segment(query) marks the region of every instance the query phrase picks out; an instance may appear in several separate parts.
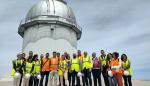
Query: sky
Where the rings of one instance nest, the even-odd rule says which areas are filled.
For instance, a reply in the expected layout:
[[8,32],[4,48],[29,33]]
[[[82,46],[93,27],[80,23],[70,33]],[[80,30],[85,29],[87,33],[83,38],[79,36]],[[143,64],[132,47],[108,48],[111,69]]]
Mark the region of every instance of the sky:
[[[84,51],[88,51],[90,55],[93,52],[97,52],[99,55],[99,50],[103,49],[107,52],[112,52],[116,51],[120,53],[120,55],[124,53],[128,56],[131,61],[131,66],[133,70],[133,79],[135,79],[150,80],[150,65],[149,67],[150,61],[150,53],[149,55],[150,49],[150,10],[149,12],[150,4],[150,0],[66,0],[67,2],[72,8],[75,14],[77,22],[81,26],[83,31],[81,39],[78,42],[78,49],[80,49]],[[15,58],[17,53],[21,52],[22,44],[23,39],[17,34],[19,24],[21,20],[21,19],[25,18],[26,15],[28,11],[31,7],[32,5],[39,1],[40,0],[1,0],[0,7],[0,29],[1,27],[0,36],[0,69],[1,67],[0,73],[0,77],[4,77],[10,73],[11,65],[11,60]]]

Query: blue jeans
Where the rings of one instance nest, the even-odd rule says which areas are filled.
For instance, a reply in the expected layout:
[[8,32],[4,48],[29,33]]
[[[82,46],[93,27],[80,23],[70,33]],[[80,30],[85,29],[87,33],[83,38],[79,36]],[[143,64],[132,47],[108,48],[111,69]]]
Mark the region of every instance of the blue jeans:
[[116,77],[111,77],[109,76],[108,78],[109,82],[109,86],[117,86],[117,82],[115,78]]

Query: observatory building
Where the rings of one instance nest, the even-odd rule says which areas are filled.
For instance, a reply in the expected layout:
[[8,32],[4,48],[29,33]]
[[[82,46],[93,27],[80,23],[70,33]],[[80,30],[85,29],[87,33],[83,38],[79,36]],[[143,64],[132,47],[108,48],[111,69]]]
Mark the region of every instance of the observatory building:
[[25,19],[22,20],[20,24],[18,29],[18,33],[23,39],[22,52],[27,53],[30,51],[32,51],[35,53],[39,54],[52,53],[53,51],[57,51],[61,53],[66,52],[67,52],[71,54],[77,49],[77,41],[81,38],[82,30],[78,25],[75,18],[73,11],[70,6],[67,5],[66,1],[62,0],[40,0],[39,2],[32,6],[32,7],[27,14]]

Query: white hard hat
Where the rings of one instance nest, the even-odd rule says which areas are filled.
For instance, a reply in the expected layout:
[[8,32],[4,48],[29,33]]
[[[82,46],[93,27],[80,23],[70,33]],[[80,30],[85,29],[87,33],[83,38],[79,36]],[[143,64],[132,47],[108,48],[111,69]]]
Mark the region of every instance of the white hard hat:
[[20,78],[21,76],[21,74],[17,72],[14,74],[14,78]]
[[129,71],[126,71],[125,69],[124,74],[126,76],[130,75],[129,74]]
[[113,77],[112,71],[110,70],[109,69],[108,74],[110,77]]
[[38,79],[41,79],[41,75],[39,73],[37,76]]
[[82,73],[80,72],[79,71],[77,75],[78,77],[82,76]]
[[31,75],[28,73],[26,75],[25,73],[25,78],[28,79],[29,79]]

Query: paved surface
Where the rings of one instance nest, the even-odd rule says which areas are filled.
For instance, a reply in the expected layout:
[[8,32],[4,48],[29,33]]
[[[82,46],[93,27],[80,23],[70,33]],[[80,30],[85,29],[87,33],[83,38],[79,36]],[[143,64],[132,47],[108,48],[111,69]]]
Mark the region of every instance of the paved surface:
[[[150,86],[150,80],[146,80],[148,81],[144,80],[146,81],[142,80],[133,80],[133,86]],[[11,81],[4,80],[0,80],[0,86],[13,86],[13,82],[10,80]],[[103,84],[103,86],[104,86],[104,85]]]

